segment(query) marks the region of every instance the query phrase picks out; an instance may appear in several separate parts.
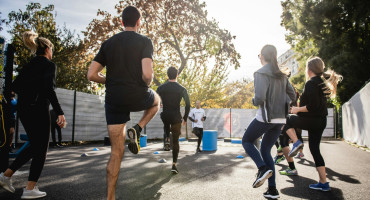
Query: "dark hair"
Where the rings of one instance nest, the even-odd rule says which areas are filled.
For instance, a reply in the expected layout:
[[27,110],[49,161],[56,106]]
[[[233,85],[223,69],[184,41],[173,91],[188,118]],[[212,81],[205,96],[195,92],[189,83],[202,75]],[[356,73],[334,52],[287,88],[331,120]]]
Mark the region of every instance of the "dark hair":
[[52,49],[54,47],[52,43],[47,39],[43,37],[38,37],[38,34],[32,31],[26,31],[23,35],[23,40],[26,46],[30,49],[32,54],[41,55],[45,55],[45,52],[47,48],[51,48]]
[[169,67],[167,71],[168,78],[171,80],[176,79],[176,78],[178,74],[178,69],[174,67]]
[[277,58],[277,51],[275,46],[271,45],[266,45],[262,48],[261,53],[262,54],[264,59],[267,63],[271,64],[273,68],[274,74],[281,75],[288,75],[289,71],[289,68],[284,68],[284,70],[281,70],[278,65]]
[[129,6],[125,8],[122,13],[122,21],[124,26],[127,27],[135,27],[138,20],[140,19],[141,15],[140,11],[135,7],[133,6]]

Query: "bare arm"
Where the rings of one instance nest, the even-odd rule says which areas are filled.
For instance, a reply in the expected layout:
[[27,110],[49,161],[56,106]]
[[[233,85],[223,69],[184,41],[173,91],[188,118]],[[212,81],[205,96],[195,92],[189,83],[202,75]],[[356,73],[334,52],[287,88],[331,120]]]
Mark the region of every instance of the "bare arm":
[[300,112],[308,112],[307,107],[305,106],[301,107],[292,107],[291,109],[291,113],[296,114]]
[[148,58],[143,58],[142,61],[142,69],[143,75],[142,73],[142,78],[144,81],[148,86],[152,83],[153,79],[153,64],[152,59]]
[[106,80],[106,77],[100,72],[102,71],[104,67],[98,62],[94,61],[93,60],[89,68],[88,72],[87,77],[89,81],[93,81],[93,82],[105,84]]

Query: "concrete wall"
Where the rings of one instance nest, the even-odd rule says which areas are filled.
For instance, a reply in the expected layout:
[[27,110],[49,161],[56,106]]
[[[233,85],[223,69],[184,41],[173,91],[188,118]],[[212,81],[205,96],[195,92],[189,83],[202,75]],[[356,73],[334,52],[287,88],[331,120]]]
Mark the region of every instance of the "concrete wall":
[[342,113],[343,135],[344,139],[362,146],[370,147],[370,83],[369,83],[352,97],[351,99],[342,106]]
[[[104,137],[108,135],[105,117],[104,104],[104,97],[101,96],[77,92],[76,106],[75,131],[75,141],[84,141],[103,140]],[[232,109],[230,114],[230,109],[205,109],[207,119],[204,124],[204,130],[217,130],[219,139],[220,138],[230,137],[230,117],[231,115],[231,137],[241,138],[249,124],[253,119],[257,111],[253,109]],[[56,91],[58,98],[68,123],[67,128],[62,129],[62,135],[63,141],[72,141],[72,124],[74,91],[58,88]],[[160,111],[151,122],[146,126],[146,134],[148,135],[148,139],[163,138],[163,125],[159,115]],[[324,136],[329,137],[334,137],[333,113],[333,109],[329,109],[328,124],[327,128],[325,131]],[[144,112],[135,112],[131,113],[131,120],[127,123],[127,127],[131,127],[139,121],[143,113]],[[191,122],[188,121],[187,126],[182,128],[182,137],[185,137],[188,133],[188,137],[195,137],[192,133]],[[20,123],[19,128],[20,134],[25,132],[21,124]],[[181,108],[181,112],[184,113],[184,108]]]

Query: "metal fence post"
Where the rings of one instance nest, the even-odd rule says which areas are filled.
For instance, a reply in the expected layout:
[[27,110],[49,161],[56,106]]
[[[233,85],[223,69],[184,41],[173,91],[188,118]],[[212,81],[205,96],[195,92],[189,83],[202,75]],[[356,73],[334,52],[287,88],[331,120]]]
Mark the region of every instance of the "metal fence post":
[[75,129],[75,122],[76,106],[76,88],[74,91],[74,96],[73,111],[73,115],[72,130],[72,144],[74,143]]

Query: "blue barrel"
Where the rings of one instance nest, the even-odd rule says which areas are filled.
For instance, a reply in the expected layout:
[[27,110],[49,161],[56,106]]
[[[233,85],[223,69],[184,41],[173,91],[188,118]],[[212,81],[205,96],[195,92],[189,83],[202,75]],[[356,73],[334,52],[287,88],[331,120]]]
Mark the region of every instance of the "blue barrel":
[[203,151],[216,151],[217,149],[217,139],[218,133],[217,135],[217,130],[204,130],[203,134],[203,138],[202,143],[203,141]]
[[140,147],[146,147],[147,145],[147,135],[141,135],[140,140]]

